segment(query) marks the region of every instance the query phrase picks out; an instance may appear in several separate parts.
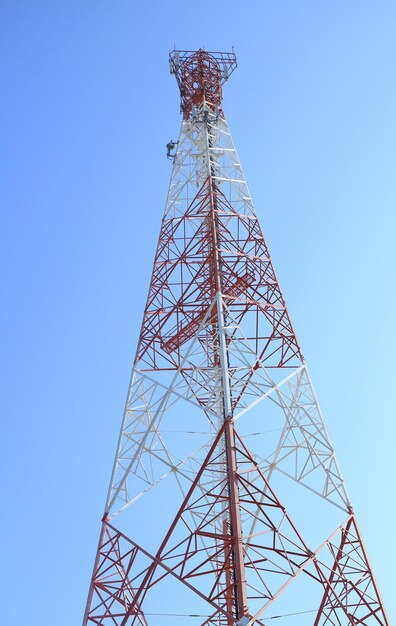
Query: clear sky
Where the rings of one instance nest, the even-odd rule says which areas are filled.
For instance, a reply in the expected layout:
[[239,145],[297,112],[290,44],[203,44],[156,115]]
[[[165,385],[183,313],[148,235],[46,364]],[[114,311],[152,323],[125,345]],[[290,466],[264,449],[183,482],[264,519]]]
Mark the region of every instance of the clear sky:
[[225,88],[224,108],[302,348],[307,360],[391,621],[396,619],[394,584],[395,540],[395,327],[396,3],[390,0],[301,0],[199,1],[67,0],[2,0],[0,4],[1,244],[2,298],[1,315],[2,445],[2,624],[17,626],[70,626],[81,622],[127,385],[143,310],[171,166],[166,159],[165,144],[177,135],[180,123],[178,89],[168,70],[167,54],[172,47],[228,51],[234,45],[240,65]]

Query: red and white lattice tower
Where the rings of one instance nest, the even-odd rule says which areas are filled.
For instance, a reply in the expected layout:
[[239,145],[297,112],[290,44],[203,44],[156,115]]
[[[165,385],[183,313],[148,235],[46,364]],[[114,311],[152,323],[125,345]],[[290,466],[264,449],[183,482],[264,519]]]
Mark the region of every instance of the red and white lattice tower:
[[168,147],[168,155],[173,156],[173,167],[146,306],[123,417],[83,625],[152,626],[180,623],[219,626],[265,624],[276,616],[286,625],[300,626],[389,625],[301,350],[283,297],[222,108],[222,86],[236,67],[235,54],[200,51],[172,51],[169,64],[180,88],[183,119],[178,141]]

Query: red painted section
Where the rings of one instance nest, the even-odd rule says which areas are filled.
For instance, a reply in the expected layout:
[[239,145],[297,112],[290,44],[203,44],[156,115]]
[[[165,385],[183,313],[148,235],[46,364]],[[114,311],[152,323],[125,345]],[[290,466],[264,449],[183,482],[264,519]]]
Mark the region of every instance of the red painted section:
[[[224,422],[156,554],[151,554],[117,529],[105,519],[91,585],[84,625],[148,626],[143,607],[155,605],[156,587],[167,577],[186,587],[207,603],[209,618],[198,623],[202,626],[231,626],[237,619],[235,606],[245,606],[245,614],[257,624],[263,624],[260,613],[252,616],[247,609],[252,591],[237,577],[240,570],[256,580],[255,594],[259,593],[266,611],[298,575],[309,576],[323,589],[323,596],[313,626],[345,626],[360,624],[366,626],[390,626],[364,548],[354,515],[350,515],[345,523],[315,553],[311,552],[231,422]],[[251,539],[241,540],[242,535],[235,517],[223,516],[226,511],[238,511],[243,518],[257,519],[257,526]],[[232,476],[224,468],[224,450],[220,445],[225,435],[233,455]],[[191,529],[191,516],[199,512],[199,521],[195,529]],[[244,556],[244,540],[253,549],[248,558]],[[243,567],[236,568],[238,553],[243,560]],[[201,590],[209,587],[212,591],[208,594]]]
[[123,622],[126,615],[131,614],[135,626],[148,626],[145,616],[139,606],[134,605],[134,609],[130,609],[134,602],[135,592],[134,584],[131,579],[131,573],[138,550],[135,546],[130,543],[126,537],[104,521],[95,564],[83,626],[94,624],[120,626]]
[[[327,554],[319,554],[315,564],[322,582],[325,587],[323,597],[313,626],[323,626],[331,624],[358,624],[367,625],[390,626],[362,541],[355,517],[351,515],[345,526],[341,528],[339,544],[334,540],[327,544]],[[330,554],[331,558],[330,562],[324,558]]]
[[[261,578],[265,570],[282,584],[286,577],[290,579],[310,557],[309,551],[254,459],[237,434],[231,422],[225,422],[214,441],[159,549],[155,555],[150,554],[107,522],[99,550],[100,558],[94,574],[92,585],[101,602],[88,612],[88,622],[107,624],[94,619],[108,610],[115,614],[117,626],[137,625],[145,619],[143,611],[146,601],[152,606],[156,587],[166,576],[170,576],[205,600],[216,616],[229,625],[248,613],[249,594],[244,580],[240,578],[242,571]],[[245,564],[239,514],[246,516],[255,514],[260,519],[254,539],[254,551]],[[228,466],[224,467],[224,451],[221,444],[225,436],[232,459]],[[261,586],[262,599],[270,599],[273,595],[266,585]],[[191,531],[191,517],[199,511],[199,524]],[[135,562],[141,562],[136,555],[144,555],[147,559],[142,568],[135,567]],[[121,611],[119,603],[129,589],[129,596]],[[202,586],[211,588],[211,593],[202,594]],[[134,581],[134,587],[128,586],[130,581]]]
[[[183,215],[177,220],[164,217],[161,229],[136,357],[145,371],[159,371],[179,368],[183,353],[181,349],[197,330],[208,311],[214,294],[221,288],[227,308],[238,324],[248,318],[251,331],[251,340],[263,365],[267,367],[289,367],[301,365],[303,358],[257,217],[239,215],[222,192],[214,179],[210,177],[200,188]],[[193,236],[189,236],[188,221],[200,218],[202,223]],[[213,311],[202,334],[210,329],[217,314]],[[214,261],[215,255],[220,269],[221,285],[218,284]],[[211,354],[207,353],[208,363],[211,364]],[[230,229],[230,217],[235,224]],[[212,213],[214,220],[209,220]]]
[[185,51],[174,51],[170,56],[171,71],[175,74],[180,89],[181,99],[181,109],[183,113],[184,119],[188,119],[192,113],[193,106],[199,107],[203,102],[208,102],[221,113],[222,95],[222,85],[236,66],[236,58],[234,53],[205,52],[202,48],[195,52]]

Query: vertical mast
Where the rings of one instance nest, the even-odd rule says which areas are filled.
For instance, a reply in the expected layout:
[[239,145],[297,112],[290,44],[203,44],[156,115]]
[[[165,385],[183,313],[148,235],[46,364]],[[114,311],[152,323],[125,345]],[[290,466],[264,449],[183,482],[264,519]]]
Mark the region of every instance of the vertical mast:
[[215,292],[217,312],[217,324],[218,342],[216,342],[218,353],[218,364],[221,370],[221,381],[223,396],[224,441],[226,472],[229,492],[229,509],[225,512],[228,517],[229,529],[233,545],[231,566],[232,570],[233,586],[232,602],[236,618],[239,619],[247,614],[246,578],[242,542],[242,526],[241,522],[238,485],[236,477],[237,467],[232,418],[233,414],[230,385],[229,364],[226,333],[226,319],[222,297],[222,277],[218,238],[218,212],[216,192],[214,185],[215,167],[212,151],[211,136],[213,113],[208,102],[203,102],[203,121],[205,125],[206,143],[206,159],[208,167],[208,190],[210,201],[209,205],[210,209],[209,218],[211,238],[213,281],[215,288]]
[[[218,60],[203,50],[199,50],[180,66],[180,59],[176,52],[171,58],[171,69],[176,75],[182,97],[182,108],[184,119],[203,126],[204,138],[203,144],[205,152],[202,156],[206,165],[206,190],[208,198],[208,235],[211,294],[214,298],[217,317],[213,322],[213,364],[221,370],[222,406],[222,422],[219,426],[224,428],[223,440],[225,471],[228,483],[228,505],[224,510],[224,524],[227,529],[227,535],[231,540],[232,549],[226,569],[226,575],[228,579],[227,605],[237,621],[248,613],[246,586],[246,579],[242,540],[242,528],[237,477],[237,465],[233,427],[233,417],[226,330],[227,322],[222,298],[223,292],[221,260],[219,247],[217,191],[215,183],[216,166],[213,154],[212,131],[221,113],[222,95],[222,82],[227,78],[235,63],[233,56],[225,56],[222,68]],[[224,553],[226,553],[229,539],[224,544]],[[229,626],[234,622],[228,617]]]

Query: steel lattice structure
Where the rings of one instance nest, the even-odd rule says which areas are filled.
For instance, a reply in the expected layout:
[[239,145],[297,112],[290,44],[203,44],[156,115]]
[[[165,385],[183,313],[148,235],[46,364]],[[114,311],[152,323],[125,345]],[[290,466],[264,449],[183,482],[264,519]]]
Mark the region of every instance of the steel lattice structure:
[[83,625],[149,626],[174,623],[176,615],[187,615],[182,622],[214,626],[266,624],[270,617],[282,615],[286,624],[313,626],[389,625],[301,350],[283,297],[222,108],[222,86],[236,66],[235,54],[200,51],[172,51],[169,63],[180,87],[183,122],[175,149],[170,185],[111,478]]

